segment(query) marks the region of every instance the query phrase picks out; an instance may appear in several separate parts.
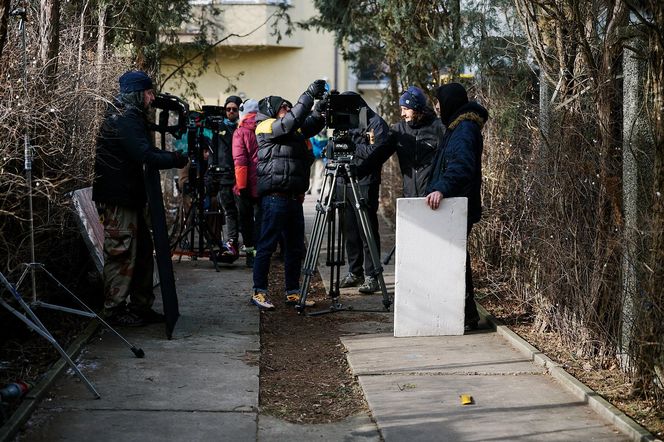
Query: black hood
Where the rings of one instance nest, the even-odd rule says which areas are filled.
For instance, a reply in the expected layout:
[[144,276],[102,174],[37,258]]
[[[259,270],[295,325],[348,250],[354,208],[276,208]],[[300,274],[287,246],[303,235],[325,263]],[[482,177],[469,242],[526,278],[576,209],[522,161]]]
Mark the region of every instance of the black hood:
[[[445,127],[456,126],[455,122],[460,116],[465,115],[464,119],[474,120],[482,127],[489,117],[488,110],[478,103],[474,101],[470,101],[464,105],[459,108],[450,118],[450,123]],[[475,117],[472,115],[466,115],[468,114],[473,114],[477,116]]]
[[465,88],[460,83],[450,83],[441,86],[437,89],[436,94],[440,108],[440,118],[443,124],[447,127],[453,120],[455,115],[457,115],[460,108],[468,103],[468,96]]

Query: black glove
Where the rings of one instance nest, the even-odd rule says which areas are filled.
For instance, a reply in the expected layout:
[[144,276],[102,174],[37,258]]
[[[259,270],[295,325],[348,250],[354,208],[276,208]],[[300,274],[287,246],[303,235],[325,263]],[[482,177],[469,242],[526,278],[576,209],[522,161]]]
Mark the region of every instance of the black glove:
[[320,100],[315,104],[314,109],[316,113],[320,114],[324,114],[327,108],[329,100],[326,98],[321,100]]
[[315,99],[321,99],[326,91],[326,84],[325,80],[319,79],[310,84],[310,85],[305,93],[309,95]]
[[183,168],[188,164],[189,160],[187,156],[182,153],[183,152],[179,150],[174,152],[173,151],[175,162],[175,167],[179,169]]

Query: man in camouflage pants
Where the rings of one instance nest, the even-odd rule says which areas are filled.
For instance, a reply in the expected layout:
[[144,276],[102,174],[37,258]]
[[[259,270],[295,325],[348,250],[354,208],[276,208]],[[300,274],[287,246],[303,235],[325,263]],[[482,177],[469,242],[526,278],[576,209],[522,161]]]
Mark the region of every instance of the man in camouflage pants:
[[188,158],[178,152],[161,151],[153,146],[148,129],[147,112],[155,98],[152,82],[148,75],[140,71],[128,71],[119,78],[120,94],[108,108],[97,141],[93,195],[104,230],[104,294],[105,298],[103,315],[112,325],[139,326],[147,323],[164,322],[164,316],[151,309],[155,297],[152,292],[153,262],[152,252],[153,248],[146,207],[147,200],[143,172],[145,164],[160,169],[176,167],[181,168],[187,164]]

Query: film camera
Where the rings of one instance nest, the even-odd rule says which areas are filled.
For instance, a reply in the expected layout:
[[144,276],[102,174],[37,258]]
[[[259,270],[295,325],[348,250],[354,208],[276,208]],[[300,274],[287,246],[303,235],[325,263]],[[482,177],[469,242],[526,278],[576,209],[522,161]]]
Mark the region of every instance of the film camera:
[[[169,133],[177,139],[181,138],[187,130],[187,120],[189,112],[189,108],[187,103],[179,97],[166,93],[161,93],[156,95],[155,99],[151,106],[160,111],[157,120],[157,124],[153,125],[153,129],[161,134],[163,141],[165,133]],[[175,113],[177,117],[177,121],[175,125],[169,125],[171,111]]]
[[326,125],[329,129],[333,129],[333,133],[327,148],[326,157],[330,160],[344,162],[352,160],[356,146],[349,131],[353,129],[366,129],[368,121],[367,115],[368,109],[365,102],[360,95],[354,94],[341,94],[334,91],[326,96],[328,103],[325,111]]

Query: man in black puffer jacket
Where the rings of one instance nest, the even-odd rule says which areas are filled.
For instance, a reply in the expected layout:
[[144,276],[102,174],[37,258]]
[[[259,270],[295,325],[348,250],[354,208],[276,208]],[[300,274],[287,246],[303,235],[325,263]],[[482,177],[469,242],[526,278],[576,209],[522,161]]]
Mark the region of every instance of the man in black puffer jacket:
[[146,204],[147,200],[143,169],[146,164],[156,169],[181,168],[187,164],[188,158],[178,152],[161,151],[153,146],[148,129],[147,112],[155,98],[152,82],[148,75],[140,71],[128,71],[119,78],[120,93],[115,102],[109,105],[97,141],[93,195],[104,230],[104,315],[111,324],[118,325],[136,326],[151,322],[162,322],[164,316],[150,309],[154,300],[153,289],[153,244],[148,226]]
[[425,197],[433,161],[439,148],[439,144],[445,129],[432,108],[427,105],[427,98],[423,91],[415,86],[410,86],[401,96],[399,101],[402,120],[391,126],[389,134],[389,141],[382,149],[376,150],[360,168],[360,173],[365,173],[366,169],[379,167],[396,152],[398,159],[403,180],[403,197]]
[[[355,150],[352,163],[357,169],[358,181],[358,189],[360,197],[364,199],[366,211],[375,241],[377,250],[380,256],[380,241],[378,219],[379,192],[382,162],[373,162],[369,159],[387,148],[389,128],[385,121],[364,103],[367,108],[368,127],[364,129],[353,129],[349,131]],[[362,293],[373,293],[380,289],[377,277],[377,270],[373,264],[368,244],[361,230],[361,226],[353,208],[356,204],[349,184],[341,181],[337,193],[343,192],[345,185],[346,207],[344,214],[344,230],[346,237],[345,245],[348,257],[348,273],[340,282],[340,287],[350,287],[359,286],[358,290]],[[342,94],[357,94],[354,92],[345,92]]]
[[[459,83],[449,83],[438,88],[437,94],[440,119],[447,129],[441,143],[441,149],[436,156],[427,191],[426,202],[433,211],[438,208],[443,198],[456,197],[468,197],[468,209],[467,234],[469,235],[473,225],[481,219],[481,192],[482,173],[481,160],[483,148],[483,139],[481,131],[488,118],[488,111],[476,102],[469,102],[465,88]],[[466,271],[465,321],[466,329],[476,329],[479,318],[474,299],[474,291],[470,261],[470,256],[467,250]]]
[[390,146],[397,154],[403,179],[403,197],[421,197],[426,196],[426,190],[433,161],[439,146],[440,141],[445,130],[443,125],[431,107],[427,106],[426,96],[422,90],[414,86],[410,86],[402,95],[399,101],[402,120],[392,126],[390,134]]
[[[304,218],[302,204],[309,182],[310,167],[314,158],[305,141],[324,127],[325,121],[320,112],[325,103],[319,100],[315,112],[311,112],[314,100],[322,98],[326,89],[325,80],[315,80],[299,98],[295,106],[278,96],[269,96],[260,100],[256,131],[258,150],[257,180],[262,216],[261,232],[258,240],[253,268],[253,289],[252,302],[262,309],[274,309],[268,295],[268,282],[270,258],[283,234],[285,248],[284,255],[286,303],[295,306],[300,300],[300,281],[301,263],[304,256]],[[307,300],[307,305],[313,304]]]

